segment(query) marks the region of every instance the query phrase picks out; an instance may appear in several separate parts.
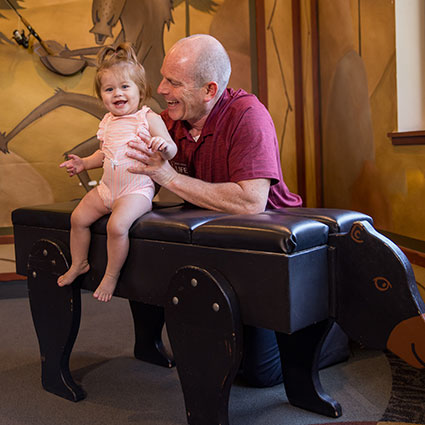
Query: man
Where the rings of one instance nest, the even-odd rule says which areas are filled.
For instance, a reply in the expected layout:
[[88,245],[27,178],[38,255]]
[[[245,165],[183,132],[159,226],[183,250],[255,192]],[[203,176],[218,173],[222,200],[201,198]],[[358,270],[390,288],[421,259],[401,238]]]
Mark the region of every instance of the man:
[[196,35],[178,41],[166,55],[161,70],[163,77],[157,92],[163,95],[169,106],[162,116],[172,137],[178,145],[178,152],[171,164],[160,160],[159,156],[133,155],[142,162],[141,169],[132,171],[146,173],[157,183],[189,202],[203,208],[234,213],[260,213],[266,208],[286,206],[299,206],[302,202],[300,197],[289,192],[282,177],[277,139],[272,119],[266,109],[255,97],[242,91],[234,92],[226,89],[231,70],[230,61],[222,45],[213,37],[206,35]]
[[[158,184],[166,188],[184,200],[202,208],[230,213],[260,213],[266,209],[301,206],[302,201],[299,196],[290,192],[283,180],[281,169],[278,144],[274,125],[269,113],[256,97],[241,90],[226,89],[231,73],[230,60],[223,46],[214,38],[208,35],[193,35],[177,42],[166,54],[161,70],[162,80],[157,91],[167,100],[168,108],[161,114],[179,150],[171,162],[164,161],[160,155],[151,153],[141,144],[130,142],[131,152],[127,155],[140,161],[140,167],[130,171],[148,175]],[[251,384],[257,386],[270,386],[282,382],[280,358],[274,332],[246,326],[244,330],[244,355],[242,367],[244,377]]]

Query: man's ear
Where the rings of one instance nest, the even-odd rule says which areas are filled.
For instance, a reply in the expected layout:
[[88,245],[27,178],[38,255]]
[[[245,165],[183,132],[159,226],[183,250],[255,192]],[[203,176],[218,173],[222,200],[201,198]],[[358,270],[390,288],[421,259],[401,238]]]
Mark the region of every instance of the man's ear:
[[216,96],[218,90],[218,86],[216,82],[212,81],[205,85],[206,93],[206,100],[208,101],[212,99]]

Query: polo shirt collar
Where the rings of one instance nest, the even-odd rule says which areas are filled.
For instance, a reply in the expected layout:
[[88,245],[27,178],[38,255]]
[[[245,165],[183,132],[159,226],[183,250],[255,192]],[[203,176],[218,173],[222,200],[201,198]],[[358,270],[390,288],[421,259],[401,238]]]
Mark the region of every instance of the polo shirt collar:
[[201,136],[207,136],[213,134],[216,128],[219,117],[222,105],[225,104],[230,96],[227,88],[222,94],[218,100],[209,114],[205,123],[202,129]]
[[[220,113],[222,105],[226,104],[232,96],[233,90],[228,88],[223,93],[218,100],[209,114],[201,132],[200,138],[197,143],[201,142],[204,137],[213,134],[216,128],[218,121],[220,117]],[[177,131],[175,132],[174,136],[176,140],[189,139],[193,138],[189,132],[191,128],[187,121],[180,121],[180,125],[177,125]],[[176,125],[175,121],[172,126]]]

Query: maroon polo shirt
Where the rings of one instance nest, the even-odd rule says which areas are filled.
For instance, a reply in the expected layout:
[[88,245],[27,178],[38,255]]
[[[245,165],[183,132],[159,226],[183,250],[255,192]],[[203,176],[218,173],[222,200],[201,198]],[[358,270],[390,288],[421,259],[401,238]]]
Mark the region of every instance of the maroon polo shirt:
[[178,149],[176,156],[169,162],[180,173],[211,183],[236,182],[253,179],[264,178],[272,180],[268,198],[267,209],[301,206],[302,202],[300,195],[291,193],[284,182],[281,169],[279,149],[275,128],[271,117],[267,110],[257,97],[242,90],[226,89],[210,113],[204,125],[198,141],[194,141],[189,132],[191,126],[185,121],[173,121],[168,115],[167,109],[161,115]]

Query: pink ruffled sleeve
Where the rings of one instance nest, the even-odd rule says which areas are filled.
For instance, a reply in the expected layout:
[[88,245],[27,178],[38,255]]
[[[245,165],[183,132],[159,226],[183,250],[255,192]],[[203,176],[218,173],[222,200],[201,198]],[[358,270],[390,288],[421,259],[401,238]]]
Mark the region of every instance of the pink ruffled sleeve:
[[138,112],[138,121],[139,123],[137,129],[137,134],[141,134],[140,133],[149,135],[150,137],[149,125],[146,116],[150,109],[148,106],[144,105]]
[[109,114],[111,113],[107,113],[103,118],[100,123],[96,135],[98,139],[99,140],[103,142],[104,141],[104,137],[105,127],[106,123],[109,118]]

